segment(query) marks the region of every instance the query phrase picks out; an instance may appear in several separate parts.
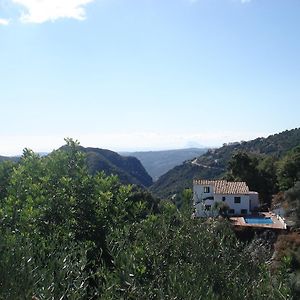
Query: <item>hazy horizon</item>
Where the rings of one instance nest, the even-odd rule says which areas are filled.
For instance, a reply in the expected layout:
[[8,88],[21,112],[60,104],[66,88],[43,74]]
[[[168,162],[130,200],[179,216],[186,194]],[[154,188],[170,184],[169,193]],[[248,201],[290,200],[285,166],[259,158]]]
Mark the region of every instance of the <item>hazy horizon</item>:
[[[68,136],[79,142],[82,147],[88,147],[106,149],[120,153],[121,152],[139,152],[154,151],[177,150],[193,148],[216,148],[220,147],[225,143],[231,143],[245,141],[249,141],[258,138],[265,138],[273,134],[280,133],[278,132],[274,132],[269,134],[264,135],[260,135],[254,136],[250,138],[243,138],[232,140],[223,140],[222,142],[213,144],[201,144],[194,141],[189,141],[185,144],[174,144],[174,146],[149,146],[141,147],[137,146],[127,147],[114,147],[113,144],[107,144],[96,141],[99,139],[92,140],[90,136],[89,139],[79,139],[73,136]],[[23,149],[28,148],[32,150],[37,153],[49,153],[52,151],[57,149],[65,144],[64,138],[56,137],[52,137],[43,136],[39,137],[26,137],[25,140],[27,141],[20,142],[17,153],[13,150],[9,151],[0,153],[0,156],[21,156]],[[49,144],[54,141],[53,145],[48,146],[47,148],[39,147],[38,144],[41,139],[43,144]],[[11,144],[5,145],[7,146],[11,145],[11,149],[15,149],[16,145],[13,137]],[[287,130],[295,129],[291,128]],[[21,139],[24,137],[18,137]],[[148,142],[145,139],[144,142]]]

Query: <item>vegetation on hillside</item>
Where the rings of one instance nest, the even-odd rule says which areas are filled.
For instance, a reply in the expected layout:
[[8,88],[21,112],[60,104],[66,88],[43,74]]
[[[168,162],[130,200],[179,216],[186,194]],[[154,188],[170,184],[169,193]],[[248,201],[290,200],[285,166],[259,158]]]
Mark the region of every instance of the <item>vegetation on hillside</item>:
[[168,198],[174,195],[179,193],[186,188],[192,188],[192,182],[194,178],[201,178],[205,179],[218,178],[219,176],[219,171],[211,168],[207,169],[201,166],[199,166],[190,162],[187,162],[183,164],[174,168],[162,176],[150,187],[150,191],[156,196],[163,198]]
[[149,194],[132,186],[121,185],[116,176],[106,176],[102,173],[90,174],[85,155],[74,141],[67,140],[68,147],[56,151],[45,157],[40,157],[26,148],[20,161],[14,164],[6,163],[0,167],[0,185],[5,187],[0,192],[0,299],[260,299],[290,299],[292,294],[287,274],[291,262],[283,256],[278,266],[271,275],[268,265],[269,255],[254,255],[250,244],[246,245],[238,241],[227,222],[222,219],[211,220],[207,222],[191,219],[188,207],[184,206],[182,211],[178,211],[172,203],[165,201],[160,203]]
[[138,159],[134,157],[130,156],[126,157],[122,156],[115,152],[109,150],[96,148],[86,148],[80,147],[80,150],[86,153],[88,167],[91,174],[95,174],[100,171],[103,171],[107,175],[117,175],[122,183],[129,184],[134,184],[145,187],[149,187],[153,183],[151,176],[147,172],[144,167]]
[[275,205],[275,207],[282,206],[285,210],[287,214],[288,223],[292,226],[292,230],[286,234],[279,235],[278,239],[275,243],[275,249],[273,267],[276,266],[277,262],[286,259],[290,265],[290,273],[289,277],[292,283],[292,294],[295,299],[299,299],[300,295],[300,237],[299,233],[300,221],[300,129],[296,129],[271,136],[266,139],[257,139],[253,141],[225,145],[219,149],[209,151],[197,159],[197,161],[189,162],[177,167],[170,171],[156,182],[152,187],[152,192],[163,197],[172,196],[175,192],[177,195],[174,199],[180,198],[181,191],[192,186],[192,178],[214,179],[221,178],[238,181],[245,181],[251,190],[259,192],[262,207],[265,211]]
[[[224,178],[246,181],[251,189],[260,192],[261,196],[261,202],[269,204],[271,195],[279,190],[285,190],[291,187],[291,182],[294,184],[299,177],[297,173],[299,170],[299,151],[297,147],[300,145],[300,128],[299,128],[273,135],[266,138],[260,138],[247,142],[225,144],[220,148],[208,151],[202,155],[195,161],[188,161],[181,165],[171,170],[154,183],[150,190],[155,194],[165,198],[179,192],[184,188],[191,188],[193,178],[215,179]],[[286,178],[290,178],[290,183],[284,183]]]
[[234,180],[241,180],[247,182],[250,189],[259,192],[260,198],[269,208],[271,205],[272,196],[280,191],[285,191],[295,186],[295,185],[300,179],[300,146],[293,148],[280,158],[278,158],[269,155],[255,154],[243,152],[238,152],[234,154],[232,158],[228,163],[228,171],[226,175],[227,179]]
[[290,262],[290,269],[289,273],[291,290],[293,298],[298,300],[300,297],[300,231],[299,233],[300,225],[300,181],[297,181],[291,188],[284,193],[284,207],[287,212],[287,217],[293,225],[291,230],[286,234],[279,236],[277,241],[275,244],[275,265],[277,261],[282,261],[282,259],[288,259]]

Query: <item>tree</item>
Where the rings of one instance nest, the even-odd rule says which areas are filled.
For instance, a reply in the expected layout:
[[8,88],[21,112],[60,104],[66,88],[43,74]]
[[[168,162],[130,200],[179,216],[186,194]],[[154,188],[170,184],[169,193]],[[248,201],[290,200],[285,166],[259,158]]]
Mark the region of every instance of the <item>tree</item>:
[[227,214],[230,208],[228,204],[225,202],[215,202],[214,205],[213,209],[217,211],[218,213],[218,215],[225,216],[227,216]]
[[276,161],[274,157],[258,155],[249,154],[245,152],[238,152],[234,154],[228,164],[228,169],[227,173],[226,178],[230,180],[241,181],[245,181],[249,187],[250,190],[259,192],[260,199],[262,204],[266,204],[270,207],[273,194],[277,192],[276,164],[275,163]]
[[245,152],[239,152],[235,154],[234,154],[228,164],[228,175],[227,175],[229,179],[245,181],[249,185],[250,189],[254,189],[257,185],[257,169],[258,162],[256,158],[251,156]]
[[300,146],[298,146],[290,151],[279,161],[277,174],[280,187],[281,190],[286,190],[294,186],[294,184],[298,181],[300,181]]
[[14,163],[10,161],[4,161],[0,163],[0,203],[7,195],[7,189],[10,179],[11,174],[12,174],[15,163]]
[[288,205],[288,213],[290,216],[295,222],[297,227],[299,227],[300,225],[300,181],[298,181],[294,186],[287,191],[286,191],[284,196],[287,201]]

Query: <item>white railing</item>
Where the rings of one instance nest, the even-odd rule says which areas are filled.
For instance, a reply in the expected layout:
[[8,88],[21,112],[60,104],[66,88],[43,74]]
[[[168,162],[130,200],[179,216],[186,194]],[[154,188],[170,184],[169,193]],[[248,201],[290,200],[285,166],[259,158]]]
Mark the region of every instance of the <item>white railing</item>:
[[281,217],[281,216],[277,214],[276,216],[277,218],[284,227],[284,229],[287,229],[287,224],[285,223],[285,219]]

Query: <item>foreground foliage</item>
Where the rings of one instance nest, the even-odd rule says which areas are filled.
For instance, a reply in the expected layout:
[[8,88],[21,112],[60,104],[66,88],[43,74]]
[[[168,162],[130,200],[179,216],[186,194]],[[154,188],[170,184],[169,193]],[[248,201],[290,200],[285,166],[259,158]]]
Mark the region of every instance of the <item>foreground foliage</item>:
[[290,299],[290,292],[285,266],[280,266],[271,277],[265,260],[260,260],[252,256],[249,248],[237,240],[228,223],[222,219],[203,222],[191,219],[189,213],[179,212],[173,204],[167,202],[159,203],[149,194],[133,187],[121,185],[115,176],[106,177],[101,173],[93,176],[89,174],[83,153],[79,151],[77,143],[67,139],[67,147],[42,158],[36,155],[31,150],[25,150],[20,162],[14,165],[6,164],[0,168],[1,191],[0,200],[0,299],[30,299],[34,297],[41,299]]

